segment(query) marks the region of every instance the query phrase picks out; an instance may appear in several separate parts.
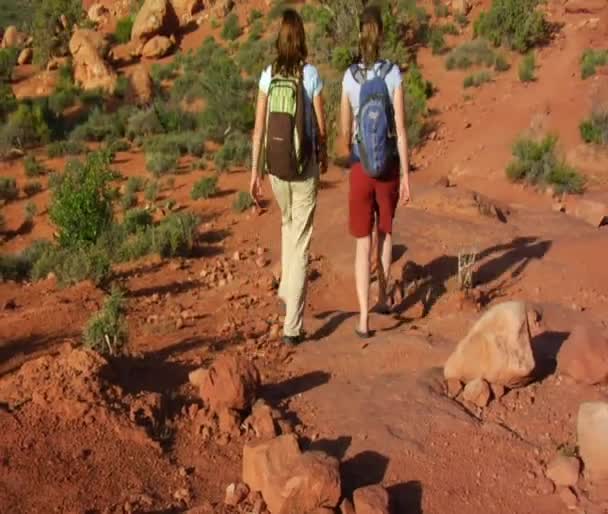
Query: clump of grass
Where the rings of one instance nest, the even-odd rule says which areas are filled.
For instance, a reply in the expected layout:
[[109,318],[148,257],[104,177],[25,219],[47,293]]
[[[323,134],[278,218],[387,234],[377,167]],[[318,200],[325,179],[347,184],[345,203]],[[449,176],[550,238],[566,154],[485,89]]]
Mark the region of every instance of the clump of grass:
[[536,80],[535,73],[536,65],[534,53],[530,52],[524,57],[520,63],[519,68],[519,78],[521,82],[531,82]]
[[125,44],[129,42],[131,38],[132,28],[134,23],[134,19],[131,15],[118,20],[116,26],[114,34],[114,39],[120,44]]
[[492,80],[492,76],[489,72],[484,70],[480,72],[472,74],[464,78],[463,84],[464,88],[476,87],[476,88]]
[[172,150],[158,151],[154,150],[146,153],[145,157],[147,169],[156,177],[160,177],[162,175],[173,172],[177,169],[180,156],[179,152],[176,148],[170,149]]
[[510,65],[506,57],[502,54],[497,54],[496,57],[495,61],[494,66],[495,71],[499,72],[503,72],[508,70],[510,69]]
[[606,66],[608,63],[608,50],[598,49],[586,49],[581,58],[581,75],[582,79],[586,79],[596,74],[597,67]]
[[197,228],[200,222],[198,217],[190,213],[173,213],[163,219],[154,232],[154,243],[155,249],[161,257],[167,258],[180,256],[184,257],[190,255],[195,241]]
[[477,259],[477,251],[473,249],[468,250],[461,250],[458,254],[458,282],[460,290],[466,292],[471,290],[474,284],[473,277],[475,263]]
[[595,108],[592,112],[590,117],[582,122],[579,127],[580,133],[582,138],[586,143],[600,145],[608,145],[608,109],[604,108],[600,109]]
[[28,198],[33,196],[37,194],[43,190],[42,185],[40,182],[36,181],[30,181],[32,182],[28,182],[23,186],[23,190],[25,194]]
[[144,198],[148,201],[153,203],[157,200],[160,188],[157,181],[150,181],[146,186],[144,192]]
[[446,59],[446,68],[449,70],[458,69],[463,70],[468,69],[473,66],[481,66],[492,67],[496,65],[497,57],[496,52],[492,49],[487,41],[483,39],[478,39],[464,43],[450,51]]
[[24,158],[24,165],[25,175],[30,178],[38,177],[46,173],[47,169],[32,155],[29,155]]
[[103,308],[90,319],[85,328],[83,339],[84,345],[102,354],[113,356],[117,355],[127,342],[128,338],[128,333],[126,319],[124,314],[125,308],[125,302],[124,295],[118,288],[113,287],[111,292],[104,302]]
[[25,214],[26,220],[31,221],[37,215],[38,211],[37,207],[35,203],[31,201],[28,201],[25,206]]
[[193,188],[190,195],[193,200],[203,199],[207,199],[213,196],[217,193],[217,185],[218,181],[217,177],[213,176],[203,178],[194,184]]
[[242,213],[250,209],[254,206],[254,201],[249,192],[244,192],[242,191],[237,193],[233,203],[233,209],[238,213]]
[[50,143],[47,147],[47,154],[49,158],[57,158],[65,156],[74,156],[86,153],[87,149],[86,145],[80,141],[67,140],[65,141],[57,141]]
[[530,184],[543,187],[552,186],[556,192],[579,193],[584,189],[584,178],[562,158],[558,155],[557,150],[558,137],[554,135],[548,135],[539,141],[526,137],[522,137],[515,142],[512,152],[514,158],[506,170],[507,177],[513,181],[524,181]]
[[229,41],[233,41],[237,39],[242,34],[242,30],[239,24],[238,16],[235,13],[231,13],[225,20],[221,35],[223,39]]
[[439,55],[444,54],[447,50],[446,42],[445,41],[444,32],[441,28],[437,27],[433,27],[430,31],[429,39],[429,43],[431,47],[433,55]]
[[447,5],[441,2],[443,1],[439,0],[434,0],[433,3],[435,16],[438,18],[445,18],[450,15],[449,14],[449,9]]
[[16,184],[16,180],[11,177],[0,177],[0,201],[9,202],[16,199],[19,195],[19,191]]
[[151,226],[153,223],[153,219],[152,214],[149,210],[140,208],[126,210],[122,225],[127,232],[127,233],[132,234],[141,228]]
[[251,144],[250,139],[247,135],[240,132],[233,132],[227,136],[221,149],[214,155],[214,163],[219,171],[224,171],[233,166],[248,166],[251,156]]

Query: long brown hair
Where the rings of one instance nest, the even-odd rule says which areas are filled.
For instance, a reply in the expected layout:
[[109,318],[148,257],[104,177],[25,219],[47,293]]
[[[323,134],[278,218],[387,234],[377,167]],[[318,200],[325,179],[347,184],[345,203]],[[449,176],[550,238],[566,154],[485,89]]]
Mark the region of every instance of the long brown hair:
[[379,60],[380,48],[382,42],[383,30],[383,24],[381,12],[379,6],[367,6],[361,14],[360,21],[359,48],[361,60],[366,67],[372,66]]
[[304,25],[301,17],[294,9],[286,9],[283,13],[282,18],[282,22],[276,42],[277,58],[274,64],[274,71],[280,73],[290,75],[295,75],[299,73],[308,55]]

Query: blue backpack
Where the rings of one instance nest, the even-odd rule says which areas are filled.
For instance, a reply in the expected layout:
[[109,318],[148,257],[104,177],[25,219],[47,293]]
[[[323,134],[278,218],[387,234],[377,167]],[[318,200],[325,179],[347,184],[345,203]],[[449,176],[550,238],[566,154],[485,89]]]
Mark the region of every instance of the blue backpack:
[[373,66],[374,77],[367,79],[367,69],[362,68],[357,64],[351,65],[350,70],[356,82],[360,84],[359,111],[356,122],[357,128],[356,144],[354,150],[355,156],[359,158],[367,175],[373,178],[381,178],[393,163],[397,153],[397,147],[395,134],[394,111],[389,92],[385,79],[394,66],[390,61],[382,61],[379,67]]

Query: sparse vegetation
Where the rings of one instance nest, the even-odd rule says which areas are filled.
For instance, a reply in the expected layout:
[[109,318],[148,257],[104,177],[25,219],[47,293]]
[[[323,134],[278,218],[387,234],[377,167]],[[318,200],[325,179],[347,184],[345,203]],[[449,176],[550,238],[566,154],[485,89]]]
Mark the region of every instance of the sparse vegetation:
[[474,25],[474,33],[476,37],[483,37],[489,40],[494,46],[505,46],[523,53],[546,41],[549,36],[550,28],[543,12],[538,9],[542,0],[493,0],[490,10],[486,12],[482,12]]
[[146,186],[144,190],[144,198],[148,201],[153,203],[157,200],[159,192],[159,185],[157,181],[150,181]]
[[174,172],[178,168],[180,154],[178,148],[168,149],[168,148],[163,151],[152,151],[146,152],[145,158],[146,162],[146,168],[157,178],[165,174]]
[[17,281],[29,279],[34,265],[40,257],[51,245],[48,241],[35,241],[27,248],[16,255],[0,254],[0,280],[12,280]]
[[219,171],[225,171],[232,166],[247,166],[251,157],[251,145],[250,138],[246,135],[240,132],[233,132],[226,138],[223,147],[215,154],[214,163]]
[[128,16],[118,20],[116,26],[114,34],[114,38],[118,44],[125,44],[129,42],[131,38],[132,29],[134,21],[133,16]]
[[407,114],[406,120],[407,126],[408,141],[410,148],[414,148],[420,144],[424,139],[426,126],[426,118],[428,114],[427,100],[433,95],[433,87],[431,83],[424,79],[420,70],[416,65],[412,65],[405,74],[404,79],[404,91]]
[[33,196],[37,194],[43,190],[42,185],[40,182],[34,181],[30,181],[32,182],[27,182],[23,187],[23,191],[24,193],[28,198]]
[[233,209],[238,213],[242,213],[250,209],[254,206],[254,200],[248,192],[241,191],[236,194],[233,204]]
[[46,173],[47,169],[33,155],[29,155],[24,158],[24,167],[25,175],[30,178],[38,177]]
[[264,15],[260,10],[256,9],[252,9],[249,13],[248,18],[248,23],[251,24],[255,23],[258,20],[263,19]]
[[482,39],[478,39],[464,43],[450,51],[446,59],[446,66],[448,70],[458,69],[463,70],[468,69],[473,66],[498,67],[497,62],[504,59],[503,55],[498,54],[491,48],[486,40]]
[[466,292],[472,290],[474,283],[473,276],[475,263],[477,259],[477,252],[474,248],[469,250],[461,250],[458,254],[458,282],[460,290]]
[[[44,66],[52,57],[69,54],[68,46],[73,26],[82,19],[84,14],[81,0],[34,0],[32,9],[33,15],[32,32],[34,43],[34,62]],[[60,27],[62,16],[66,23],[66,27]]]
[[18,54],[18,50],[15,48],[2,48],[0,51],[0,81],[7,83],[12,82],[12,74],[14,68],[17,63]]
[[128,338],[128,332],[126,320],[124,313],[125,307],[125,302],[124,295],[118,288],[113,287],[111,292],[104,302],[103,308],[90,319],[85,328],[83,339],[84,345],[102,354],[113,356],[117,355],[127,342]]
[[608,50],[598,49],[587,49],[583,54],[581,58],[581,75],[582,79],[586,79],[594,75],[595,75],[597,67],[605,66],[608,65]]
[[492,76],[489,72],[484,70],[480,72],[469,75],[464,79],[463,83],[463,87],[466,88],[474,87],[476,88],[492,80]]
[[47,147],[47,154],[49,158],[57,158],[67,156],[75,156],[83,154],[87,152],[87,148],[85,144],[80,141],[67,140],[63,141],[57,141],[50,143]]
[[0,177],[0,201],[9,202],[14,200],[18,197],[19,191],[16,184],[16,180],[12,177]]
[[534,53],[530,52],[521,60],[519,67],[519,77],[520,81],[525,82],[531,82],[537,79],[535,77],[535,73],[536,65]]
[[217,177],[214,176],[210,177],[206,177],[201,179],[195,183],[192,190],[190,195],[193,200],[203,199],[207,199],[213,196],[217,193],[217,185],[218,181]]
[[587,143],[599,145],[608,145],[608,109],[595,107],[592,112],[589,118],[583,121],[580,125],[580,133],[583,140]]
[[136,208],[126,211],[123,222],[123,226],[129,235],[130,234],[136,233],[138,229],[148,227],[153,224],[153,218],[151,212],[147,209]]
[[437,27],[433,27],[430,31],[429,39],[429,43],[431,47],[433,55],[440,55],[446,52],[447,48],[444,36],[444,32],[441,28]]
[[509,165],[506,170],[508,178],[514,181],[524,181],[533,185],[544,187],[552,186],[557,192],[580,193],[584,187],[584,179],[578,172],[567,164],[564,159],[558,156],[557,148],[558,138],[554,135],[548,135],[539,141],[525,137],[520,138],[514,145],[512,151],[514,159]]
[[37,214],[38,210],[36,204],[32,201],[28,201],[25,206],[25,214],[26,220],[30,221],[34,219],[34,218]]
[[231,13],[226,17],[221,35],[223,39],[230,41],[234,41],[242,34],[242,30],[240,26],[238,17],[235,13]]
[[49,126],[50,113],[46,104],[39,102],[23,102],[18,104],[16,110],[9,114],[7,122],[0,130],[0,147],[6,151],[11,148],[28,149],[49,142],[51,135],[51,130]]

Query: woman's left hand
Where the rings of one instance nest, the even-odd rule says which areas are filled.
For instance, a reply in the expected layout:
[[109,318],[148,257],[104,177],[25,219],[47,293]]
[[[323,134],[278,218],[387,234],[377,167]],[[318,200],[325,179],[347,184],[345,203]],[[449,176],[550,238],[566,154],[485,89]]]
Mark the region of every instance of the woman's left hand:
[[411,194],[409,184],[409,182],[406,178],[402,179],[400,184],[399,199],[399,205],[404,206],[411,202]]

